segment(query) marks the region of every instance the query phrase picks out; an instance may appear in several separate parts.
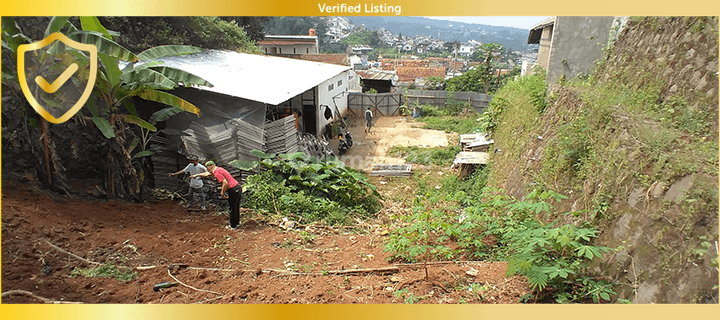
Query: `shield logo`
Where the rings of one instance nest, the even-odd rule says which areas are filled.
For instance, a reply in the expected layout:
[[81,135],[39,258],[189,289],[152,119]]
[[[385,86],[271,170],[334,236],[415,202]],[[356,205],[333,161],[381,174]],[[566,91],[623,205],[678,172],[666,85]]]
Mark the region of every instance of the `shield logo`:
[[18,75],[21,88],[25,96],[37,113],[51,123],[61,123],[66,121],[74,115],[82,108],[89,97],[95,84],[97,73],[97,46],[77,42],[60,33],[56,32],[42,40],[34,43],[19,46],[17,52]]

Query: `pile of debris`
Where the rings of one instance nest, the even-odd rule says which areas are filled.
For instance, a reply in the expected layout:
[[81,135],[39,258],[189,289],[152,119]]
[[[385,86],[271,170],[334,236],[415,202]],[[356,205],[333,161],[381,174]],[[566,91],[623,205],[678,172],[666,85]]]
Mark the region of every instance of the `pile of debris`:
[[374,164],[370,176],[388,176],[409,177],[412,173],[412,164]]
[[452,168],[459,168],[458,175],[459,179],[464,179],[472,173],[477,165],[484,165],[488,163],[489,157],[488,151],[494,143],[494,140],[483,133],[476,133],[474,134],[464,134],[460,135],[460,143],[461,151],[456,156],[453,162]]
[[313,134],[305,132],[300,134],[299,143],[299,151],[305,153],[306,155],[315,157],[321,160],[329,156],[335,156],[335,154],[332,150],[329,145],[326,141],[320,139]]

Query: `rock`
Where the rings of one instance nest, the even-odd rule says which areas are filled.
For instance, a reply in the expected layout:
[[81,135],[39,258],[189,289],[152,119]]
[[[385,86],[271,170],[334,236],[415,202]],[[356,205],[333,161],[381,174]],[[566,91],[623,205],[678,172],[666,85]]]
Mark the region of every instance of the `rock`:
[[470,269],[466,271],[466,274],[473,276],[477,276],[479,273],[479,271],[477,269],[471,268]]

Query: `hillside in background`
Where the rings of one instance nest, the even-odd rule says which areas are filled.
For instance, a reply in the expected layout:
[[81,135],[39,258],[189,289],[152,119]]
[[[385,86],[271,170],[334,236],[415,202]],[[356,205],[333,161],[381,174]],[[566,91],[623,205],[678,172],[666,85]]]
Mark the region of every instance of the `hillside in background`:
[[580,226],[588,225],[602,230],[596,244],[618,249],[594,267],[594,272],[619,283],[616,289],[619,297],[637,303],[718,303],[718,17],[632,17],[612,48],[607,51],[590,76],[551,84],[545,98],[535,90],[525,90],[518,82],[501,89],[493,98],[492,110],[498,115],[494,146],[501,150],[492,157],[489,186],[501,188],[518,199],[535,190],[552,190],[570,197],[554,205],[558,212],[542,217],[547,221],[558,219]]
[[369,30],[375,30],[383,28],[395,34],[401,34],[404,36],[414,37],[420,35],[430,36],[437,39],[445,41],[456,41],[465,42],[473,39],[485,43],[499,43],[506,47],[511,48],[517,51],[525,51],[537,46],[527,45],[528,30],[510,27],[502,27],[479,24],[474,24],[452,21],[438,20],[420,17],[372,17],[360,16],[358,17],[347,17],[355,26],[364,25]]

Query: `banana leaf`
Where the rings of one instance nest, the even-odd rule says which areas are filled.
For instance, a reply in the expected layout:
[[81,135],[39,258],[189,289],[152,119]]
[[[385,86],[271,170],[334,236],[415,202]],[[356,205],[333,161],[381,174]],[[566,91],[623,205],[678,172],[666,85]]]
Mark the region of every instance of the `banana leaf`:
[[99,59],[102,63],[103,67],[103,72],[105,75],[105,80],[109,82],[109,87],[116,87],[121,79],[122,73],[118,66],[118,59],[109,55],[104,54],[100,52],[98,55]]
[[170,67],[164,66],[157,67],[151,67],[149,68],[158,72],[171,79],[177,83],[181,83],[186,86],[195,85],[213,87],[213,85],[207,81],[191,73],[178,69]]
[[150,87],[156,89],[171,90],[177,87],[176,83],[161,73],[158,72],[151,69],[140,69],[122,74],[121,79],[127,88],[131,91],[144,86]]
[[173,56],[182,55],[200,52],[201,49],[193,46],[181,45],[166,45],[162,46],[159,46],[148,49],[137,55],[140,60],[152,60],[167,56]]
[[152,155],[153,152],[150,150],[147,150],[139,152],[132,156],[132,159],[134,159],[147,156]]
[[112,40],[112,37],[106,28],[102,25],[97,17],[93,16],[87,17],[79,17],[81,23],[82,29],[86,31],[93,31],[98,32],[102,34],[107,38]]
[[192,113],[200,116],[201,114],[200,110],[196,106],[189,102],[181,98],[166,92],[150,89],[138,93],[138,96],[146,100],[158,102],[164,104],[182,109],[184,111]]
[[32,39],[24,35],[17,26],[14,19],[11,17],[2,17],[2,46],[10,50],[15,54],[19,45],[32,42]]
[[159,122],[165,121],[171,117],[172,116],[185,111],[181,109],[176,107],[168,107],[170,108],[165,108],[158,111],[152,114],[149,120],[150,123],[154,125],[155,124]]
[[53,17],[48,25],[45,32],[44,37],[45,38],[56,32],[59,32],[64,27],[68,24],[69,17]]
[[148,122],[136,116],[131,115],[127,114],[120,114],[122,115],[118,115],[118,118],[128,123],[132,123],[137,125],[143,128],[147,129],[151,131],[155,131],[158,129],[157,128]]
[[99,53],[102,53],[125,61],[134,62],[138,62],[138,57],[130,51],[117,43],[107,38],[101,33],[93,31],[78,31],[67,35],[70,37],[77,37],[81,43],[90,44],[95,45]]
[[107,119],[99,117],[92,117],[93,121],[103,134],[105,137],[109,139],[115,137],[114,131],[110,123]]

